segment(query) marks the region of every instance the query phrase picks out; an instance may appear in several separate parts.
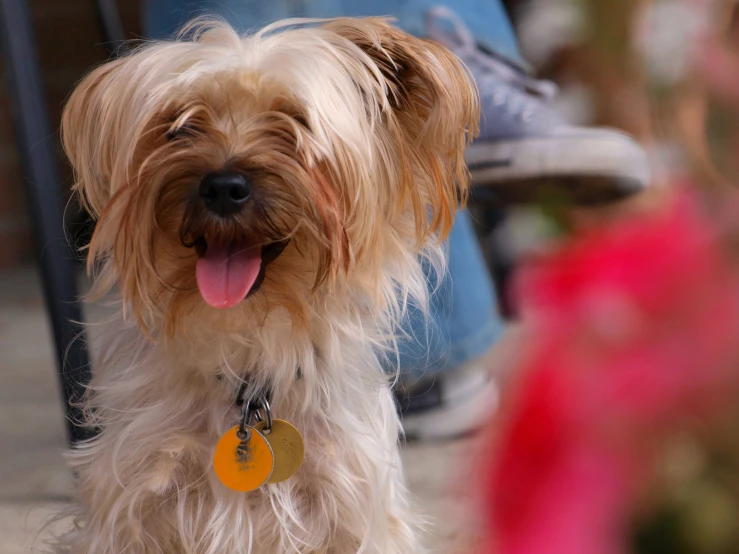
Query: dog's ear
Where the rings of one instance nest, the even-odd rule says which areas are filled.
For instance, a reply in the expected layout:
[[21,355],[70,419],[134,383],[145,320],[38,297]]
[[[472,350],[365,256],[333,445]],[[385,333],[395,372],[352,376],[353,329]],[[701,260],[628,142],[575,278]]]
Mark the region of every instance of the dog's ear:
[[110,197],[110,182],[119,141],[116,132],[122,125],[123,112],[121,108],[123,89],[117,81],[121,68],[125,63],[126,59],[118,59],[97,68],[87,75],[77,86],[69,98],[63,110],[60,130],[64,149],[71,163],[75,176],[75,190],[79,193],[81,201],[93,217],[99,217]]
[[414,208],[417,234],[421,243],[435,233],[444,239],[449,233],[458,207],[466,201],[469,184],[469,175],[464,159],[464,151],[469,141],[477,135],[479,120],[479,104],[477,90],[469,73],[460,60],[440,44],[412,36],[391,25],[390,20],[382,18],[349,18],[330,21],[325,27],[350,41],[360,48],[381,72],[387,97],[385,121],[390,132],[395,136],[401,167],[399,189],[401,196],[395,206],[407,206],[403,199],[409,199]]

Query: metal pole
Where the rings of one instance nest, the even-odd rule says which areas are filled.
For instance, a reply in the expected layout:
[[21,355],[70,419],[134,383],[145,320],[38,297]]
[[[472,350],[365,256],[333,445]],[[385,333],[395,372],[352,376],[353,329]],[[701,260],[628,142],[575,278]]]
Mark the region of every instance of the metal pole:
[[0,0],[0,33],[6,73],[6,79],[13,104],[14,122],[18,148],[23,164],[23,182],[30,211],[36,252],[52,329],[70,440],[74,443],[90,435],[89,431],[74,424],[81,419],[81,412],[72,405],[80,399],[90,378],[90,370],[82,326],[77,323],[83,320],[78,298],[75,263],[64,234],[63,212],[64,208],[63,196],[57,171],[54,143],[45,102],[33,32],[25,0]]
[[126,41],[126,37],[122,21],[121,20],[116,0],[97,0],[96,3],[98,18],[102,27],[106,43],[106,47],[110,53],[116,56],[120,54],[119,49],[125,46]]

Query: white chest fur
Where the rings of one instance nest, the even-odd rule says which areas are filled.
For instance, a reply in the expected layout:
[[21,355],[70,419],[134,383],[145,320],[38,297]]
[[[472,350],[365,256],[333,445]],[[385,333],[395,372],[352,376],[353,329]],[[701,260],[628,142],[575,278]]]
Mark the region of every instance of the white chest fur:
[[[75,510],[79,528],[62,538],[60,551],[82,554],[181,554],[314,552],[386,554],[419,552],[419,547],[404,485],[397,441],[400,427],[387,381],[369,344],[324,332],[322,336],[291,337],[291,347],[269,352],[270,344],[281,343],[277,337],[264,337],[251,346],[234,350],[218,364],[223,377],[182,366],[130,330],[118,338],[96,372],[94,402],[103,431],[95,440],[74,450],[68,458],[79,475],[79,501]],[[233,402],[235,367],[252,367],[254,383],[271,378],[274,414],[293,423],[305,437],[306,459],[296,475],[284,483],[267,485],[251,493],[234,492],[221,485],[212,469],[212,453],[219,436],[238,421],[238,410]],[[269,369],[254,362],[272,360]]]

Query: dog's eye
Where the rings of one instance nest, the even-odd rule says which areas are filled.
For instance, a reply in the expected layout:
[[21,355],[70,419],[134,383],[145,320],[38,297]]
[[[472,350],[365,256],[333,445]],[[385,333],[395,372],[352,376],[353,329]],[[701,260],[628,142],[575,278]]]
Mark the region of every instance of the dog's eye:
[[167,140],[172,141],[196,137],[200,132],[199,128],[193,123],[185,123],[176,128],[171,128],[167,133]]
[[310,126],[308,122],[307,117],[301,114],[296,114],[292,116],[295,121],[307,130],[310,131]]

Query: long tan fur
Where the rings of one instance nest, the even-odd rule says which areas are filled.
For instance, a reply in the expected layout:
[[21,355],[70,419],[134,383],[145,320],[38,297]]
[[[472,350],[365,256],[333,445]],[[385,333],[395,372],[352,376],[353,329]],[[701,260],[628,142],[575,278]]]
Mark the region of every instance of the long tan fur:
[[[440,46],[407,35],[382,19],[340,19],[321,22],[294,19],[272,25],[251,36],[240,36],[223,22],[196,21],[175,41],[146,43],[129,55],[93,70],[74,91],[63,114],[63,143],[77,175],[77,191],[98,222],[89,249],[89,267],[95,278],[94,297],[117,293],[122,308],[97,361],[86,405],[90,425],[100,426],[102,434],[68,454],[79,480],[74,529],[59,539],[58,551],[76,554],[196,554],[322,553],[409,554],[423,551],[403,478],[397,442],[400,428],[381,358],[393,359],[400,320],[410,302],[425,308],[428,299],[421,259],[444,271],[443,241],[468,188],[462,150],[476,130],[478,115],[476,92],[461,64]],[[247,395],[267,387],[272,391],[274,413],[298,426],[306,441],[306,462],[291,480],[250,493],[230,492],[215,477],[210,459],[219,436],[239,420],[234,395],[241,382],[248,382]],[[248,239],[262,245],[290,239],[288,247],[267,269],[264,283],[257,293],[227,311],[209,307],[200,297],[195,280],[197,238]],[[257,200],[251,210],[227,220],[210,217],[198,202],[197,187],[204,174],[231,166],[251,175]]]

